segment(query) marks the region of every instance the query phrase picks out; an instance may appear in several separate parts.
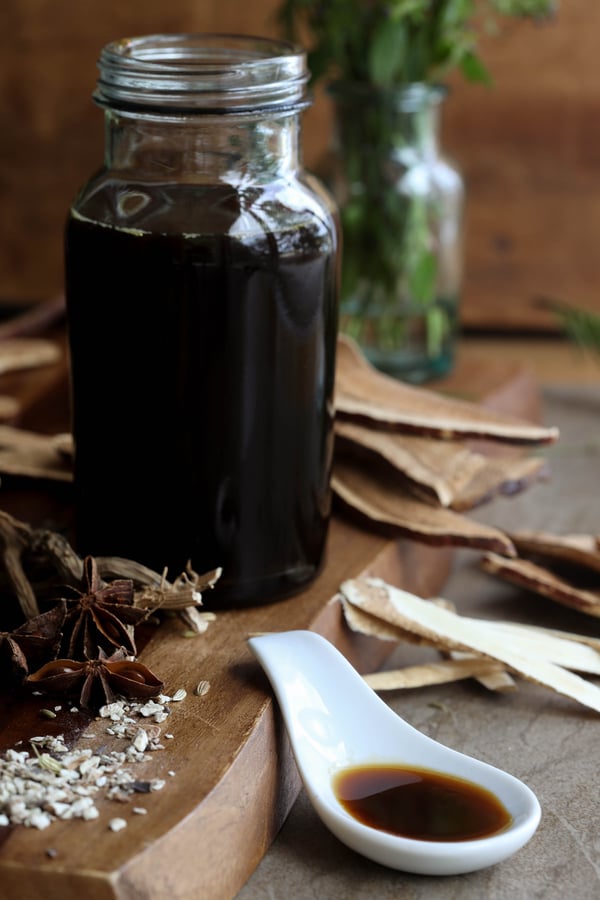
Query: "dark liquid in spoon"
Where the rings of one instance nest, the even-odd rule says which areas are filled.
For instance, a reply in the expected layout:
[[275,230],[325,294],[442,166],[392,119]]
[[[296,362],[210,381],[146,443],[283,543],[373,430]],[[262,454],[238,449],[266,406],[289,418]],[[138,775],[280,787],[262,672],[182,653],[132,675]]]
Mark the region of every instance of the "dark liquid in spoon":
[[333,782],[334,791],[340,803],[352,816],[365,825],[399,836],[418,840],[459,842],[487,837],[501,831],[510,825],[513,817],[495,795],[476,784],[444,773],[426,769],[385,766],[354,766],[337,773]]

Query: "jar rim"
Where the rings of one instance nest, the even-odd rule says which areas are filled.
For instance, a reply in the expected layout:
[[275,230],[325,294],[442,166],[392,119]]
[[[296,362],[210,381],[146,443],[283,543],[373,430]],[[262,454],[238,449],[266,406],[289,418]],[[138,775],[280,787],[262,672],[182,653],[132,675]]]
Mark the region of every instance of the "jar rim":
[[98,62],[99,76],[93,97],[98,105],[126,111],[167,111],[174,114],[201,113],[253,112],[266,109],[297,109],[308,105],[307,88],[309,77],[305,50],[291,42],[252,35],[192,32],[142,35],[113,41],[102,48]]

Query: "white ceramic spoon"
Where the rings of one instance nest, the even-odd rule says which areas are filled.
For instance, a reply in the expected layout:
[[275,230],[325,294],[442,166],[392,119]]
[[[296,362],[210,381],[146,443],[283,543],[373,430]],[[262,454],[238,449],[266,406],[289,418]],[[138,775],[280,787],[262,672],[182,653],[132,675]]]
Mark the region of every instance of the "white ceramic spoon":
[[[498,863],[519,850],[533,835],[540,821],[541,811],[536,797],[526,785],[506,772],[444,746],[423,734],[404,721],[369,687],[341,653],[327,640],[315,633],[299,630],[251,637],[248,644],[270,680],[285,722],[300,775],[311,802],[325,825],[345,844],[359,853],[383,865],[408,872],[432,875],[449,875],[469,872]],[[373,765],[403,765],[439,771],[477,784],[493,792],[513,818],[503,831],[479,839],[444,842],[404,838],[363,824],[343,808],[334,791],[332,776],[341,769],[362,764]]]

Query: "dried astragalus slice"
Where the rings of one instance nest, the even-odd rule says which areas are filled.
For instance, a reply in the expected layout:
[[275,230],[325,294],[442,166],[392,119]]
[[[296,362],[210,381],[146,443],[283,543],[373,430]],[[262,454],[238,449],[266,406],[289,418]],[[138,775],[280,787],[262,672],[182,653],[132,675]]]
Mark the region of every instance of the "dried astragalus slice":
[[[471,677],[481,683],[486,689],[496,691],[513,691],[516,687],[514,680],[503,665],[476,654],[447,650],[444,641],[440,644],[432,644],[430,639],[421,637],[414,632],[397,626],[350,603],[341,593],[338,598],[342,605],[346,622],[352,630],[383,640],[431,646],[448,659],[443,663],[429,663],[425,665],[408,666],[401,669],[374,673],[364,677],[368,684],[376,690],[392,690],[403,688],[445,683]],[[453,608],[450,603],[446,608]]]
[[500,662],[512,672],[600,712],[600,688],[571,671],[552,661],[554,650],[548,645],[547,656],[542,649],[533,657],[529,648],[512,639],[508,640],[506,634],[482,620],[465,617],[386,583],[380,579],[351,579],[343,583],[340,589],[342,595],[348,603],[403,631],[415,634],[421,641],[439,649],[472,653]]
[[452,398],[424,388],[412,386],[376,370],[366,359],[352,339],[344,335],[338,337],[335,398],[336,411],[341,418],[377,423],[379,427],[385,427],[444,438],[459,437],[483,438],[517,444],[541,445],[554,443],[560,435],[557,428],[539,426],[486,408],[482,405]]
[[389,529],[400,535],[405,535],[424,542],[437,545],[465,546],[514,555],[514,549],[509,538],[498,529],[473,521],[462,515],[440,507],[435,507],[413,496],[395,480],[386,477],[365,465],[356,466],[346,460],[338,459],[335,463],[332,480],[333,491],[342,502],[363,517]]
[[372,673],[364,676],[366,683],[376,691],[404,689],[443,684],[473,677],[490,676],[505,671],[502,664],[485,658],[472,656],[459,659],[450,659],[438,662],[426,663]]
[[529,560],[518,558],[509,559],[500,554],[489,552],[482,557],[481,566],[484,571],[566,606],[595,617],[600,617],[600,591],[580,588],[564,578],[557,575],[549,569]]
[[45,338],[23,337],[14,337],[1,342],[0,349],[0,375],[8,372],[36,368],[56,363],[60,360],[61,352],[59,345],[54,341]]
[[65,456],[57,442],[55,437],[22,429],[7,425],[0,425],[0,473],[19,476],[66,482],[71,482],[73,477],[71,460]]

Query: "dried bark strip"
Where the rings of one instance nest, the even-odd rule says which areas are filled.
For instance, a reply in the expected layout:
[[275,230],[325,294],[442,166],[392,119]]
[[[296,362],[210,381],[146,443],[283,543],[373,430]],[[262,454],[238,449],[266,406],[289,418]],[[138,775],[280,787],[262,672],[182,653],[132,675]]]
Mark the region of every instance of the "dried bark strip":
[[339,417],[374,423],[381,427],[446,438],[459,437],[484,438],[516,444],[542,445],[554,443],[559,437],[558,428],[538,426],[507,415],[488,410],[482,405],[448,397],[425,388],[412,386],[384,374],[373,368],[350,338],[342,335],[338,338],[337,356],[335,406]]
[[[450,660],[458,660],[466,657],[473,660],[473,654],[460,653],[456,651],[448,651],[442,646],[434,644],[410,631],[391,624],[376,616],[349,603],[344,596],[339,595],[346,622],[352,630],[383,640],[392,641],[398,643],[407,643],[431,647]],[[472,677],[488,690],[505,692],[515,690],[516,686],[514,680],[503,666],[485,659],[487,667],[484,671],[472,671],[471,676],[465,675],[461,677]],[[483,657],[477,656],[477,660],[481,661]],[[404,686],[398,683],[398,687]]]
[[[61,448],[61,436],[49,436],[6,425],[0,425],[0,472],[11,475],[68,482],[72,481],[72,463],[64,454]],[[2,346],[0,342],[0,354]]]
[[21,413],[21,405],[16,398],[5,395],[0,395],[0,421],[9,422],[14,420]]
[[429,495],[443,506],[449,506],[454,498],[487,463],[483,455],[474,453],[458,442],[446,441],[387,431],[348,421],[338,421],[335,426],[336,448],[352,452],[357,450],[366,451],[394,467],[413,483],[415,487]]
[[374,691],[381,691],[401,689],[408,689],[454,682],[475,676],[493,675],[504,670],[502,664],[489,660],[471,656],[462,658],[409,666],[402,668],[373,673],[363,676],[366,682]]
[[430,544],[461,546],[491,550],[513,556],[515,551],[509,538],[499,530],[476,522],[442,507],[435,507],[412,496],[399,485],[364,466],[359,468],[343,460],[336,460],[332,480],[332,488],[339,499],[362,517],[391,529],[396,533]]
[[549,474],[547,461],[541,458],[491,457],[473,451],[457,440],[448,441],[383,430],[347,421],[338,421],[335,426],[336,448],[359,459],[366,456],[390,466],[406,478],[417,494],[438,504],[462,512],[486,502],[498,494],[514,494]]
[[486,464],[460,492],[457,492],[450,505],[454,511],[459,512],[470,510],[489,501],[498,495],[512,496],[526,489],[537,482],[548,478],[550,474],[548,462],[540,457],[502,459],[496,456],[489,459]]
[[[503,693],[512,692],[517,689],[517,685],[514,679],[503,665],[494,671],[475,675],[475,680],[488,690]],[[456,651],[450,651],[447,655],[452,659],[472,658],[470,654],[466,654]]]
[[600,591],[594,591],[581,589],[547,569],[529,560],[520,559],[508,559],[501,555],[491,552],[485,554],[481,561],[482,569],[511,583],[566,606],[595,617],[600,617]]
[[488,627],[516,647],[524,654],[532,658],[548,659],[555,663],[573,671],[584,672],[588,674],[600,675],[600,656],[599,647],[576,640],[570,635],[556,632],[550,633],[521,624],[501,621],[489,621]]
[[41,338],[15,338],[0,341],[0,374],[40,367],[56,363],[61,358],[61,352],[59,347],[55,342]]
[[600,549],[598,545],[598,539],[597,535],[582,534],[555,535],[545,531],[528,531],[522,530],[510,534],[520,556],[527,557],[535,557],[542,560],[547,560],[549,564],[556,562],[560,563],[565,562],[596,572],[600,572]]
[[339,590],[348,602],[404,630],[411,631],[433,646],[477,654],[502,663],[511,671],[530,681],[551,689],[600,713],[600,688],[568,670],[546,659],[532,658],[506,640],[506,636],[487,627],[487,622],[459,616],[451,611],[387,584],[379,579],[355,579],[344,582]]

